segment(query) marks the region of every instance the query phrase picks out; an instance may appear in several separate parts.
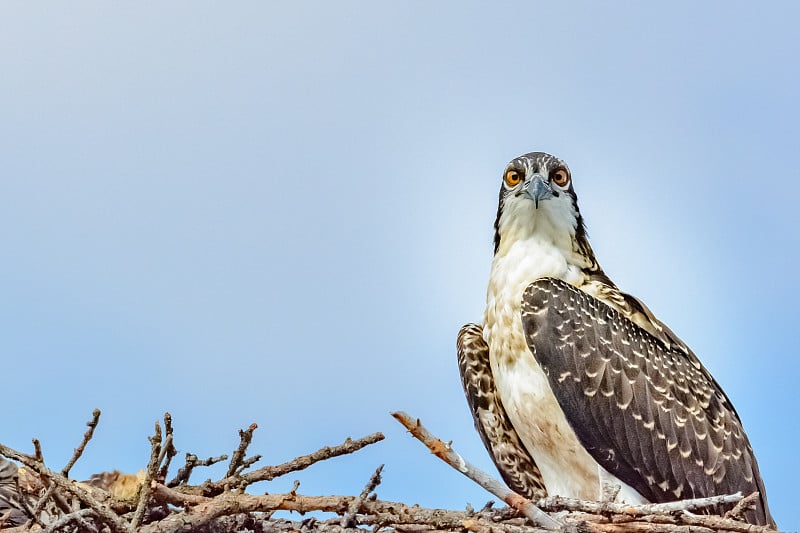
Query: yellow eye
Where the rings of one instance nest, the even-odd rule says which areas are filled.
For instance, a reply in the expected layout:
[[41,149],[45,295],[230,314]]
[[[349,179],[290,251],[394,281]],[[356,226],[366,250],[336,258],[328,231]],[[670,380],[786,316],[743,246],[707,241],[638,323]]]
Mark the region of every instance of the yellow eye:
[[504,180],[508,187],[514,187],[518,185],[522,180],[520,172],[513,169],[509,169],[505,175]]
[[555,170],[551,175],[552,182],[560,187],[564,187],[568,185],[570,178],[568,171],[564,168],[560,168]]

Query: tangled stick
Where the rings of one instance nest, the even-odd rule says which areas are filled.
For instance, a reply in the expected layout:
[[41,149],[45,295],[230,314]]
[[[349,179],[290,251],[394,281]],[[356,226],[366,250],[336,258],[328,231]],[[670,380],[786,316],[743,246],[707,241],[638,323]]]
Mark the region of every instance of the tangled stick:
[[[172,418],[166,413],[162,425],[156,422],[148,465],[137,476],[114,473],[95,476],[88,482],[79,483],[68,478],[70,469],[83,454],[100,418],[96,410],[82,441],[61,473],[52,471],[45,464],[41,447],[35,439],[33,456],[0,445],[0,454],[24,465],[24,469],[0,467],[0,529],[3,533],[48,532],[176,533],[186,531],[205,533],[226,533],[245,529],[255,531],[321,533],[346,533],[365,527],[392,530],[402,533],[471,532],[480,533],[536,533],[550,531],[593,533],[768,533],[775,533],[765,526],[752,526],[739,519],[754,497],[740,494],[661,504],[633,506],[609,502],[589,502],[553,497],[532,502],[506,489],[500,482],[475,468],[454,451],[453,447],[429,433],[419,421],[403,413],[393,414],[437,456],[512,506],[496,509],[489,504],[478,512],[469,507],[463,511],[422,508],[378,499],[375,491],[381,481],[382,465],[373,473],[358,496],[313,496],[298,494],[299,483],[287,494],[250,495],[244,491],[250,484],[301,471],[319,462],[354,452],[385,439],[379,432],[299,456],[287,462],[247,471],[260,455],[247,456],[256,425],[240,431],[240,442],[222,479],[197,485],[188,484],[193,469],[227,460],[227,455],[201,460],[189,453],[174,479],[166,481],[174,454]],[[333,513],[331,519],[308,519],[300,521],[273,518],[274,511],[313,512]],[[725,516],[696,515],[691,512],[722,503],[736,506]],[[2,512],[7,503],[16,517],[28,516],[28,524],[16,525],[9,523],[10,512]],[[17,492],[5,497],[15,482]]]
[[[556,496],[543,499],[535,503],[505,487],[502,483],[467,462],[448,444],[433,435],[416,419],[403,412],[396,412],[391,415],[437,457],[513,507],[539,527],[552,531],[573,531],[607,533],[622,533],[628,531],[635,531],[655,533],[682,533],[693,531],[706,533],[721,532],[752,533],[775,533],[773,529],[767,526],[752,525],[735,518],[742,515],[739,503],[751,501],[757,498],[758,492],[744,497],[741,493],[655,504],[633,505],[610,502],[584,501]],[[714,506],[721,504],[738,504],[726,517],[711,515],[695,515],[690,512]],[[559,521],[548,515],[545,510],[551,512],[567,511],[576,513]]]

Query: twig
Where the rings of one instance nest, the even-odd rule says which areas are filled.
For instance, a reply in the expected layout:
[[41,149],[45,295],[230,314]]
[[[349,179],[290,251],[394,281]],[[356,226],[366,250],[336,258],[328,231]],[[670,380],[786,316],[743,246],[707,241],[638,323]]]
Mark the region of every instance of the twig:
[[156,482],[152,488],[152,496],[157,500],[166,503],[182,507],[192,506],[204,504],[210,502],[213,498],[200,495],[186,493]]
[[184,483],[188,483],[192,470],[197,466],[209,466],[227,460],[228,456],[225,454],[215,457],[211,457],[203,460],[199,460],[196,455],[190,453],[186,453],[185,465],[179,469],[176,477],[167,483],[165,484],[169,487],[174,487]]
[[[41,512],[42,511],[53,494],[55,490],[55,484],[51,483],[47,483],[47,487],[45,491],[41,496],[37,502],[35,506],[31,511],[31,515],[36,523],[42,524],[39,517]],[[62,508],[62,511],[66,512],[70,510],[67,505],[66,509]],[[66,505],[66,502],[63,503]]]
[[61,474],[67,478],[71,469],[79,458],[80,458],[86,446],[93,436],[94,431],[98,424],[101,413],[100,409],[94,408],[92,415],[92,419],[85,424],[89,427],[88,428],[83,437],[82,441],[77,448],[75,448],[72,457],[62,470]]
[[158,462],[161,466],[158,474],[158,478],[161,482],[165,481],[171,461],[176,454],[177,456],[177,451],[173,443],[173,433],[172,418],[170,412],[165,412],[164,417],[164,423],[165,441]]
[[155,479],[158,472],[159,462],[159,458],[162,457],[161,452],[162,434],[160,424],[156,420],[155,427],[155,432],[153,436],[149,438],[151,445],[151,456],[146,471],[146,477],[140,488],[138,502],[133,516],[131,519],[131,526],[134,530],[141,525],[147,505],[149,501],[151,489],[151,482]]
[[[64,467],[61,472],[64,477],[68,477],[70,471],[82,454],[87,444],[92,438],[94,431],[98,424],[101,413],[100,409],[94,409],[92,415],[92,419],[86,423],[88,427],[79,446],[75,448],[72,457]],[[54,492],[55,488],[55,484],[48,484],[47,488],[37,502],[31,513],[34,518],[38,523],[38,518],[41,512]],[[37,458],[43,462],[41,446],[38,440],[34,439],[34,445],[36,450]],[[62,500],[62,504],[58,506],[63,508],[67,503]]]
[[244,474],[237,478],[233,477],[227,477],[219,481],[207,483],[197,487],[186,487],[184,492],[211,496],[221,493],[226,487],[237,486],[241,488],[260,481],[268,481],[292,472],[303,470],[315,463],[342,455],[353,453],[367,446],[385,439],[383,433],[374,433],[353,441],[348,437],[341,445],[322,448],[310,454],[297,457],[285,463],[274,466],[266,466]]
[[756,503],[760,495],[761,494],[757,491],[743,498],[730,510],[723,517],[736,520],[745,521],[744,513],[756,507]]
[[240,440],[239,446],[237,448],[232,454],[231,460],[227,471],[225,475],[225,478],[233,477],[241,464],[245,457],[247,448],[252,441],[253,433],[258,427],[256,423],[252,423],[246,430],[239,430]]
[[38,462],[44,463],[44,460],[40,442],[37,438],[33,438],[32,443],[34,447],[34,457]]
[[507,488],[501,483],[476,467],[467,462],[450,446],[428,432],[418,419],[414,419],[404,412],[396,412],[391,415],[408,429],[410,433],[428,447],[432,453],[452,467],[519,511],[527,517],[535,524],[546,529],[555,530],[563,530],[564,525],[545,513],[529,500]]
[[[160,467],[163,463],[163,467],[159,469],[155,476],[163,480],[169,465],[167,464],[171,461],[171,457],[176,454],[170,452],[171,449],[174,449],[172,441],[173,437],[171,433],[167,433],[164,438],[164,442],[162,446],[158,457],[155,464]],[[162,471],[164,472],[164,476],[160,476]]]
[[723,504],[733,504],[743,499],[741,492],[730,495],[723,495],[701,498],[682,500],[673,502],[636,505],[606,501],[602,502],[586,501],[558,496],[553,496],[541,499],[536,503],[539,507],[551,512],[564,511],[575,511],[593,514],[620,514],[634,516],[640,516],[658,514],[663,514],[667,515],[681,511],[693,511]]
[[47,526],[43,533],[52,533],[69,524],[72,522],[77,522],[81,528],[81,531],[96,532],[98,529],[85,519],[94,515],[94,510],[90,509],[82,509],[77,511],[64,515]]
[[363,502],[375,489],[381,482],[381,473],[385,464],[381,464],[372,475],[358,497],[354,499],[348,510],[341,519],[341,527],[356,527],[358,524],[354,517],[359,513]]
[[612,524],[600,523],[581,524],[581,531],[587,533],[717,533],[713,530],[705,527],[685,526],[679,526],[668,524],[654,524],[637,522],[639,523]]
[[378,432],[355,440],[348,438],[341,444],[333,447],[324,447],[310,454],[299,456],[285,463],[275,466],[266,466],[243,475],[242,478],[245,483],[250,484],[260,481],[267,481],[292,472],[303,470],[315,463],[335,457],[353,453],[371,444],[384,440],[384,435]]
[[[42,525],[39,515],[50,497],[52,497],[59,509],[63,512],[71,512],[72,510],[69,504],[62,495],[58,494],[55,489],[55,485],[51,483],[46,476],[41,476],[42,483],[46,490],[37,503],[35,507],[31,511],[31,515],[36,523]],[[46,468],[41,447],[41,442],[37,439],[33,437],[32,441],[34,448],[34,457],[23,454],[26,457],[39,462]]]
[[237,469],[233,476],[241,475],[242,472],[263,458],[259,453],[253,456],[246,459],[242,460],[240,465]]

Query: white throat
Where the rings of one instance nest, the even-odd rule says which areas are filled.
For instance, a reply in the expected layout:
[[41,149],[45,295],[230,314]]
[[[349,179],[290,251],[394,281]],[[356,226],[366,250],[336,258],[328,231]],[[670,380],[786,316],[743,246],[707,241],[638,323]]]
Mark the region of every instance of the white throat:
[[[500,321],[506,321],[519,316],[523,291],[538,278],[549,277],[560,279],[577,286],[583,284],[585,277],[582,270],[587,264],[587,260],[576,251],[573,237],[576,223],[574,215],[563,207],[564,203],[540,207],[541,212],[535,208],[532,201],[516,199],[506,202],[499,226],[501,238],[497,252],[493,260],[487,293],[487,304],[484,323],[489,329]],[[484,331],[484,336],[488,342],[492,332]]]

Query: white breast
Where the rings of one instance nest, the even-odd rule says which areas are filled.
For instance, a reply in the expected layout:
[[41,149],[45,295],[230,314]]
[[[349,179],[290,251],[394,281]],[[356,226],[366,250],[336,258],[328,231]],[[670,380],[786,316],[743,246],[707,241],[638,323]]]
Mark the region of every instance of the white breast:
[[551,390],[547,377],[530,352],[524,337],[520,312],[522,295],[526,287],[535,280],[544,277],[558,278],[578,286],[583,283],[583,275],[579,267],[568,264],[565,253],[551,242],[533,236],[524,240],[518,240],[501,254],[495,255],[488,289],[484,328],[484,337],[490,348],[490,362],[499,395],[513,425],[541,471],[548,494],[591,500],[601,499],[603,483],[614,482],[622,487],[618,499],[631,503],[645,502],[638,493],[603,469],[580,444]]

